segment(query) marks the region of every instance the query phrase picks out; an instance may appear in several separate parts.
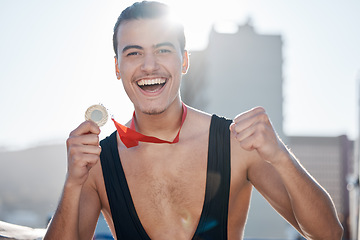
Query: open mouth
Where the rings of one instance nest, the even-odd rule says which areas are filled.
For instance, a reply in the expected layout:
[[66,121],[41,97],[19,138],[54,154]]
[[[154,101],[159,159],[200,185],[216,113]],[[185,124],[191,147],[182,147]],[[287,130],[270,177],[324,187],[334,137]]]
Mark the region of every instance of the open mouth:
[[137,82],[137,85],[144,91],[152,93],[155,92],[159,91],[166,83],[166,78],[156,78],[152,79],[142,79]]

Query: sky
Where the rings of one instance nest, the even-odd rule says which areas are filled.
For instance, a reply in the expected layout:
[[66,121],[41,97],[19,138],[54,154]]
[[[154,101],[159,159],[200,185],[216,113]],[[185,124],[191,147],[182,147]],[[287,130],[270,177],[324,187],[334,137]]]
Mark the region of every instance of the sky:
[[[114,67],[114,54],[112,48],[112,30],[117,18],[122,10],[134,1],[98,0],[57,1],[45,0],[0,0],[0,103],[2,107],[0,125],[0,149],[16,149],[55,143],[64,143],[70,132],[84,120],[84,113],[91,104],[103,103],[118,122],[125,123],[131,118],[133,107],[123,90],[121,82],[116,79]],[[219,1],[163,0],[176,9],[185,26],[187,38],[187,48],[190,52],[206,48],[209,33],[213,24],[226,23],[244,25],[250,18],[257,34],[281,35],[283,40],[284,116],[284,133],[290,135],[331,136],[346,135],[351,139],[356,139],[358,135],[358,94],[360,75],[360,0],[291,0],[225,0]],[[116,129],[109,121],[102,129],[101,139]]]

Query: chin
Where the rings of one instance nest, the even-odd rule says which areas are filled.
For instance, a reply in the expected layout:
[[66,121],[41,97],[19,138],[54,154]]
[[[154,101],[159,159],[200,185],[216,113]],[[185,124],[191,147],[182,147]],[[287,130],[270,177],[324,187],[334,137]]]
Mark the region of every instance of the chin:
[[152,115],[157,115],[161,114],[166,111],[166,109],[158,107],[152,108],[151,107],[149,108],[144,109],[141,111],[145,114]]

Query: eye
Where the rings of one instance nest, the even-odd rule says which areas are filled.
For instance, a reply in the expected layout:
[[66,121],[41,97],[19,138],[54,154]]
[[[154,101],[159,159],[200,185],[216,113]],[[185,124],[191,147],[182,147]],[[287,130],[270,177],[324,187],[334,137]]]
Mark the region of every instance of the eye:
[[127,56],[136,56],[141,54],[138,52],[130,52],[125,55]]
[[159,49],[158,52],[160,54],[171,53],[171,50],[169,49]]

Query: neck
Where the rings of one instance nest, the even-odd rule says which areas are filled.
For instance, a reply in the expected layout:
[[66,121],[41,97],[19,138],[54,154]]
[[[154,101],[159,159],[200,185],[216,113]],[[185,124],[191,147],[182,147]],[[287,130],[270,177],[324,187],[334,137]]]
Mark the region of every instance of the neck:
[[174,101],[165,111],[159,114],[150,114],[144,113],[136,109],[135,110],[136,119],[134,123],[137,130],[139,132],[146,135],[153,136],[166,140],[172,140],[179,130],[181,124],[183,111],[182,102],[180,101]]

